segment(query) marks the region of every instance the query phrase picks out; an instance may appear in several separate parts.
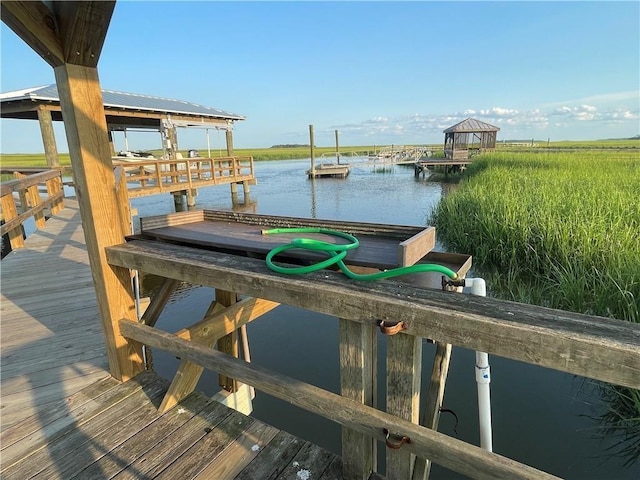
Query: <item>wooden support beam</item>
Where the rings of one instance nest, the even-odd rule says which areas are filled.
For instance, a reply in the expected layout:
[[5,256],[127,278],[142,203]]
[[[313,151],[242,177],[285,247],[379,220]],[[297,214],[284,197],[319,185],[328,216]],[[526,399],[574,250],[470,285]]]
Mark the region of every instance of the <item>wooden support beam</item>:
[[[339,331],[341,395],[364,405],[375,407],[377,388],[376,373],[377,359],[377,347],[376,330],[374,326],[354,322],[341,318]],[[371,437],[343,426],[342,431],[342,444],[343,476],[344,480],[366,480],[376,468],[376,443]]]
[[411,443],[404,444],[402,448],[416,455],[429,456],[435,462],[447,468],[472,478],[492,480],[498,478],[544,480],[558,479],[555,476],[451,437],[398,418],[386,413],[301,381],[264,368],[179,338],[171,334],[127,320],[121,320],[120,325],[121,331],[127,337],[167,351],[172,354],[199,364],[210,370],[223,372],[270,395],[327,418],[373,438],[384,441],[383,429],[397,430],[410,437]]
[[[421,423],[425,427],[430,428],[437,431],[440,417],[440,411],[443,401],[452,348],[452,344],[441,343],[437,343],[433,366],[428,390],[424,408],[425,413]],[[426,480],[429,476],[431,465],[431,461],[424,458],[416,458],[412,480]]]
[[61,66],[64,62],[63,48],[58,36],[58,27],[56,15],[48,7],[44,1],[1,1],[0,6],[0,11],[3,22],[10,28],[50,65],[54,67]]
[[226,141],[227,155],[229,156],[233,156],[234,149],[233,140],[233,134],[230,126],[229,126],[226,131]]
[[[219,302],[213,302],[202,320],[187,328],[176,332],[176,336],[211,348],[218,340],[266,313],[280,304],[262,299],[249,298],[225,308]],[[194,390],[203,371],[203,367],[188,361],[182,361],[159,409],[160,414],[167,411]]]
[[[237,358],[239,355],[239,339],[237,331],[233,331],[217,341],[219,351],[229,354]],[[224,306],[230,306],[238,302],[238,294],[226,290],[216,289],[215,296],[217,302]],[[219,375],[219,383],[222,388],[232,393],[238,392],[238,385],[237,381],[224,375]]]
[[151,326],[155,325],[171,296],[176,289],[182,282],[172,279],[164,279],[164,280],[160,287],[154,296],[151,302],[145,311],[140,321],[142,323]]
[[42,137],[46,160],[49,167],[55,167],[59,166],[58,154],[52,120],[51,111],[52,110],[38,106],[37,113]]
[[125,235],[131,233],[123,227],[129,219],[122,218],[123,210],[117,199],[114,174],[110,155],[103,101],[96,68],[65,64],[54,69],[57,85],[65,121],[65,126],[75,184],[82,218],[82,222],[105,338],[107,354],[111,374],[119,380],[128,380],[144,369],[141,344],[128,341],[120,335],[118,320],[122,318],[136,320],[136,311],[128,269],[108,265],[104,248],[123,243]]
[[98,2],[93,1],[53,2],[53,7],[57,15],[59,31],[59,36],[63,50],[64,59],[66,63],[96,68],[115,6],[115,0],[102,0]]
[[[411,335],[396,334],[387,338],[387,413],[416,424],[419,424],[420,391],[422,354],[422,339]],[[399,449],[387,448],[386,453],[387,479],[392,480],[405,480],[411,478],[416,457],[403,447]],[[402,436],[402,432],[390,431],[390,440],[394,445],[399,442],[398,438]]]

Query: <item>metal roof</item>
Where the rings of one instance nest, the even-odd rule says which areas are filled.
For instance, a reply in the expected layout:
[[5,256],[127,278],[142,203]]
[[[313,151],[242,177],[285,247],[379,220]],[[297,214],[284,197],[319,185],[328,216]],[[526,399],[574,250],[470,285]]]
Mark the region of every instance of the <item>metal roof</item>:
[[[216,118],[232,120],[245,120],[244,116],[205,106],[180,100],[152,96],[132,93],[119,92],[110,90],[102,90],[104,106],[110,108],[138,111],[161,112],[169,114]],[[0,104],[6,102],[30,100],[34,101],[59,102],[59,98],[56,84],[30,88],[8,92],[0,94]]]
[[443,133],[450,133],[454,132],[456,133],[471,132],[498,131],[501,129],[494,126],[476,119],[468,118],[450,127],[443,131]]

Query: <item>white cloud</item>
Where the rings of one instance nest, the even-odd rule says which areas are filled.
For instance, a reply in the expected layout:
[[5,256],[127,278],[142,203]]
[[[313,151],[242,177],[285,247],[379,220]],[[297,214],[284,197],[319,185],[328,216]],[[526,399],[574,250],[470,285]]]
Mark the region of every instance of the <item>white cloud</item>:
[[442,134],[443,130],[468,117],[473,117],[501,128],[500,137],[505,138],[521,136],[545,135],[562,136],[571,131],[573,136],[582,134],[587,124],[593,132],[602,131],[600,138],[611,136],[605,128],[623,127],[630,132],[638,131],[639,107],[631,108],[627,105],[603,105],[599,103],[603,100],[637,98],[637,93],[624,92],[619,94],[593,96],[578,102],[571,102],[527,110],[521,110],[507,106],[494,106],[483,108],[466,109],[462,111],[439,114],[416,113],[402,117],[393,117],[389,115],[380,115],[358,123],[331,126],[325,133],[338,129],[342,134],[375,138],[381,141],[415,143],[436,141]]

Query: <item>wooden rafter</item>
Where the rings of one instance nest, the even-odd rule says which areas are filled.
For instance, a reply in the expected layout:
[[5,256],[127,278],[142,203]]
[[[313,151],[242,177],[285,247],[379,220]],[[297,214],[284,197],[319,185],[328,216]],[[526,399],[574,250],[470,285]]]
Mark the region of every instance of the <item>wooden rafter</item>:
[[0,6],[2,21],[10,28],[50,65],[54,67],[62,65],[64,61],[63,49],[59,39],[57,22],[55,14],[50,10],[44,2],[36,1],[1,1]]
[[[96,68],[115,5],[115,1],[42,2],[38,1],[4,1],[0,3],[2,20],[7,25],[49,64],[54,67],[67,63]],[[48,5],[52,5],[53,11]]]

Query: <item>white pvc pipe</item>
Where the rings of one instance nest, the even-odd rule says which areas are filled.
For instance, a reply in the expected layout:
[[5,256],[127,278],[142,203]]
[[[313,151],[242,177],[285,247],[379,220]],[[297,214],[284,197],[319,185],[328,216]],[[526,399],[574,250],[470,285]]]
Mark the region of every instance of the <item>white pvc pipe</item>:
[[[492,452],[492,431],[491,412],[490,389],[490,369],[487,353],[476,351],[476,359],[475,374],[477,385],[480,438],[480,444],[483,449]],[[486,284],[483,278],[466,278],[464,286],[469,288],[471,294],[486,297]]]

